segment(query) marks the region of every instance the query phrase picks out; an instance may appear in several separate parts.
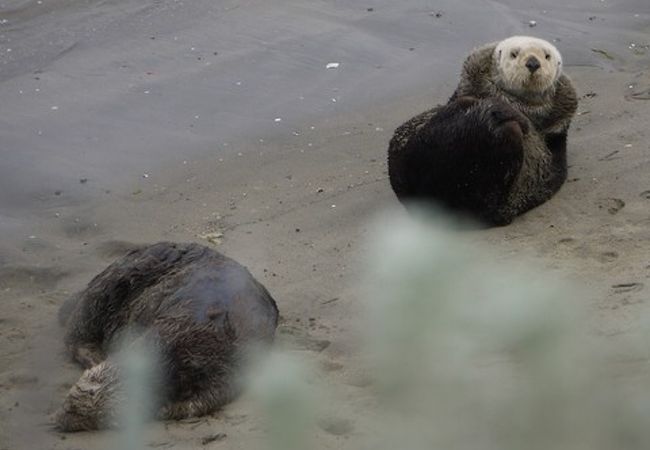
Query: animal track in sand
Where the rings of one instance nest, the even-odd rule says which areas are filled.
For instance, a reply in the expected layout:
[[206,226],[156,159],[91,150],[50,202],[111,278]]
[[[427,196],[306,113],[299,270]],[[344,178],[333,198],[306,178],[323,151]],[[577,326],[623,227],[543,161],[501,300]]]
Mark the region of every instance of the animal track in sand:
[[614,215],[618,213],[622,209],[625,207],[625,203],[623,200],[616,198],[604,198],[596,201],[596,205],[597,205],[599,209],[606,209],[609,214]]
[[277,330],[280,345],[291,350],[304,350],[317,352],[321,352],[329,346],[331,342],[328,340],[324,340],[315,338],[301,328],[289,325],[280,325]]
[[558,240],[557,243],[556,248],[565,251],[569,251],[572,253],[584,258],[593,258],[602,263],[609,263],[619,259],[619,252],[612,250],[600,250],[586,243],[582,243],[576,239],[571,237],[566,237]]
[[617,252],[613,251],[606,251],[598,254],[597,259],[601,262],[610,262],[614,261],[619,258],[619,254]]
[[205,436],[201,439],[201,445],[207,445],[213,442],[218,442],[223,440],[227,438],[227,434],[226,433],[218,432],[220,433],[215,433]]
[[327,372],[333,372],[338,371],[344,368],[344,365],[338,362],[330,360],[325,360],[320,363],[322,369]]
[[616,294],[635,292],[641,291],[644,287],[644,284],[639,282],[631,282],[629,283],[624,283],[616,284],[612,285],[612,288]]
[[6,380],[2,384],[7,386],[14,387],[20,387],[33,386],[39,382],[39,378],[32,374],[25,372],[19,371],[10,374]]
[[640,197],[650,200],[650,190],[647,190],[640,193]]
[[362,372],[357,372],[351,376],[346,380],[345,384],[355,387],[364,389],[369,387],[374,384],[374,380],[370,374]]
[[330,434],[337,436],[342,436],[349,435],[354,430],[354,426],[351,420],[341,418],[333,417],[326,417],[328,418],[321,419],[318,424],[320,428]]
[[238,414],[232,415],[228,414],[224,414],[224,420],[230,425],[238,425],[243,423],[247,421],[249,417],[245,414]]

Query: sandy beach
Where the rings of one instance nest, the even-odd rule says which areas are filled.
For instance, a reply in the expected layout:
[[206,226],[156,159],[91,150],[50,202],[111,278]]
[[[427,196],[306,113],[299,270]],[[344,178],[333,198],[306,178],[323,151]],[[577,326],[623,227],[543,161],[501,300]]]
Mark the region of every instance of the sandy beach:
[[[205,242],[241,262],[273,293],[283,316],[278,341],[319,365],[325,382],[342,388],[347,400],[338,413],[339,426],[324,426],[316,437],[319,448],[353,448],[364,435],[363,416],[370,399],[355,353],[355,327],[360,311],[360,288],[371,223],[378,213],[405,214],[390,189],[386,171],[386,149],[394,128],[414,115],[447,99],[455,87],[463,58],[475,46],[515,34],[530,34],[552,41],[564,55],[565,70],[577,87],[581,102],[569,136],[569,179],[557,196],[505,227],[467,232],[462,238],[489,246],[497,261],[527,260],[549,274],[587,286],[593,331],[611,344],[637,328],[650,291],[650,7],[646,0],[490,1],[440,2],[372,0],[367,2],[227,0],[174,1],[0,0],[0,418],[0,450],[33,448],[74,449],[114,448],[115,431],[61,435],[48,425],[49,417],[82,371],[65,358],[56,313],[64,299],[134,244],[164,240]],[[149,447],[246,449],[262,428],[246,396],[213,416],[179,423],[152,423],[147,432]],[[203,439],[222,432],[226,434],[204,444]]]

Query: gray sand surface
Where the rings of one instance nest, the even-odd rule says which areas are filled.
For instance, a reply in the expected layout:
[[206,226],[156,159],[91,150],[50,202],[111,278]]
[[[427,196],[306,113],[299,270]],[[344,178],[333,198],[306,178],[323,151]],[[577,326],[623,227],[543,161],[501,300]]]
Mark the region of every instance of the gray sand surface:
[[[527,257],[538,266],[590,287],[593,328],[611,342],[636,328],[650,288],[650,3],[646,0],[367,1],[159,0],[0,0],[0,429],[0,450],[34,448],[114,448],[114,432],[61,435],[50,430],[47,421],[81,371],[62,356],[61,332],[56,323],[57,306],[132,243],[169,240],[206,242],[205,233],[216,233],[219,249],[248,266],[277,298],[284,320],[280,339],[321,365],[327,382],[344,387],[348,399],[338,412],[346,425],[341,433],[326,427],[317,437],[320,448],[355,448],[355,439],[364,437],[363,415],[369,396],[355,361],[354,336],[369,221],[387,207],[402,215],[387,181],[385,155],[392,130],[411,116],[446,99],[454,89],[463,57],[475,46],[515,34],[531,34],[556,42],[582,101],[569,140],[569,180],[556,197],[506,227],[467,233],[467,239],[489,243],[499,260]],[[214,447],[240,449],[261,432],[256,415],[245,397],[213,417],[185,423],[153,424],[147,431],[151,448],[201,448],[201,438],[220,431],[228,435]]]

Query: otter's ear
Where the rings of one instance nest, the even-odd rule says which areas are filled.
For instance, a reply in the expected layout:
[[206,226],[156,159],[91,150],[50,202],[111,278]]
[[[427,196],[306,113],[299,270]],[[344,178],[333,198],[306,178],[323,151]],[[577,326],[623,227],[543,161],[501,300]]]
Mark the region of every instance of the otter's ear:
[[498,58],[500,59],[501,58],[502,50],[499,50],[498,53]]

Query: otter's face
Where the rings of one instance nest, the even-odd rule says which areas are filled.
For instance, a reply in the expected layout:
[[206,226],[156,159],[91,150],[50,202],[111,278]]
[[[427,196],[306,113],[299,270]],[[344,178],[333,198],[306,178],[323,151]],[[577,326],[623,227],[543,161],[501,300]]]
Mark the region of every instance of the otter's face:
[[63,431],[81,431],[116,426],[116,407],[122,394],[116,368],[111,364],[105,361],[85,371],[79,380],[70,390],[61,408],[56,414],[55,418],[56,426]]
[[515,91],[542,93],[552,87],[562,73],[562,59],[558,50],[550,43],[541,39],[524,36],[515,36],[499,42],[495,50],[495,57],[500,77],[502,82],[506,88]]

